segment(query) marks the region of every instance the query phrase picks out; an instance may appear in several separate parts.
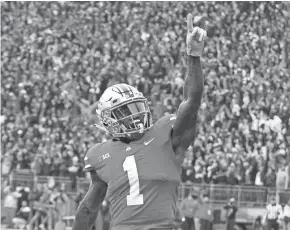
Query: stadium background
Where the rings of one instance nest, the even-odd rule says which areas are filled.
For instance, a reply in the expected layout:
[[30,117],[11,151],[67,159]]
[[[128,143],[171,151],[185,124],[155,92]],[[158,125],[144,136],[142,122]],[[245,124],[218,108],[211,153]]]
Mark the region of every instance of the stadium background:
[[[96,102],[106,88],[114,83],[124,82],[137,87],[149,100],[155,120],[167,113],[174,113],[182,98],[182,87],[186,70],[185,52],[186,16],[189,10],[195,15],[204,16],[209,36],[202,60],[205,79],[205,92],[200,110],[199,129],[194,146],[188,150],[183,166],[182,175],[183,188],[195,183],[202,184],[213,197],[225,188],[230,192],[222,195],[224,201],[234,195],[240,204],[267,202],[268,193],[282,193],[281,201],[285,203],[289,196],[289,184],[282,183],[280,177],[285,166],[289,171],[290,141],[290,88],[289,53],[290,28],[289,3],[285,2],[84,2],[1,2],[1,161],[2,185],[9,183],[15,187],[19,185],[37,189],[38,185],[47,183],[47,177],[54,177],[59,190],[64,182],[66,191],[74,194],[82,188],[86,176],[83,170],[83,159],[87,149],[95,143],[106,140],[105,135],[92,125],[97,122],[95,114]],[[181,189],[181,197],[187,194],[186,189]]]

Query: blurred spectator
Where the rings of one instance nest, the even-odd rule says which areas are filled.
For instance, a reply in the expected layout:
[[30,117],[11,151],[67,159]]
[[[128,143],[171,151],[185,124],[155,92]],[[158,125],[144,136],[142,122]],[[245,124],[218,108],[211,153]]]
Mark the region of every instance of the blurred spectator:
[[25,201],[28,205],[29,203],[29,197],[30,189],[29,187],[24,185],[25,186],[20,186],[16,187],[16,191],[18,191],[20,195],[18,199],[17,211],[18,210],[23,206],[23,201]]
[[193,190],[192,190],[188,196],[180,203],[180,212],[182,216],[183,220],[182,230],[195,230],[200,228],[197,226],[195,226],[195,222],[194,218],[196,218],[196,211],[198,210],[199,206],[199,194],[197,191]]
[[29,223],[29,229],[32,230],[36,228],[40,228],[40,227],[44,228],[44,224],[46,224],[49,218],[50,210],[50,209],[52,205],[49,204],[51,197],[51,195],[50,197],[52,191],[46,186],[48,185],[43,185],[42,188],[41,195],[39,198],[39,200],[34,201],[33,206],[33,208],[34,214]]
[[290,197],[288,201],[288,202],[284,207],[283,214],[284,220],[285,230],[290,230]]
[[265,176],[265,186],[270,187],[275,187],[276,185],[276,178],[277,176],[273,168],[269,167],[266,175]]
[[12,221],[14,225],[13,227],[19,229],[24,229],[28,221],[31,210],[26,200],[24,200],[21,202],[21,206],[19,210],[16,214]]
[[66,202],[67,203],[69,199],[69,198],[67,194],[66,193],[64,184],[63,184],[59,187],[55,187],[50,195],[50,200],[49,202],[52,206],[53,204],[52,213],[52,225],[54,226],[58,225],[59,229],[63,224],[63,222],[62,220],[65,215]]
[[266,216],[267,220],[267,224],[268,230],[278,230],[279,228],[279,221],[278,221],[282,214],[282,209],[281,205],[276,203],[276,199],[275,196],[274,196],[270,198],[270,202],[267,206],[266,208],[267,212]]
[[4,199],[3,212],[5,215],[5,221],[7,224],[7,228],[13,228],[13,223],[12,221],[15,216],[17,209],[18,198],[22,196],[21,195],[19,192],[15,191],[14,190],[12,186],[7,186],[4,191],[4,195],[5,197]]
[[287,165],[286,164],[285,160],[283,160],[280,167],[279,168],[277,173],[277,177],[276,188],[279,190],[284,190],[288,189],[289,177],[289,166]]
[[233,198],[231,198],[228,203],[224,208],[226,211],[226,230],[234,230],[236,216],[238,209],[235,204],[235,199]]
[[209,203],[209,196],[206,194],[204,194],[202,198],[202,201],[200,206],[197,212],[197,216],[201,217],[200,218],[200,229],[205,230],[212,230],[213,228],[213,219],[214,221],[213,213],[213,209],[211,205]]
[[257,216],[259,217],[255,218],[252,228],[252,230],[264,230],[264,226],[262,224],[262,217],[261,216]]

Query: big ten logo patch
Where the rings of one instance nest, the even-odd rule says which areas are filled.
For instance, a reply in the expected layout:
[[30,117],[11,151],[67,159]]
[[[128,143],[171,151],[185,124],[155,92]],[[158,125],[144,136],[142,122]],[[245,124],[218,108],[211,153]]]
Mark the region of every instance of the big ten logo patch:
[[109,153],[105,153],[107,154],[104,154],[100,156],[99,157],[99,162],[104,161],[106,159],[110,158],[111,157]]

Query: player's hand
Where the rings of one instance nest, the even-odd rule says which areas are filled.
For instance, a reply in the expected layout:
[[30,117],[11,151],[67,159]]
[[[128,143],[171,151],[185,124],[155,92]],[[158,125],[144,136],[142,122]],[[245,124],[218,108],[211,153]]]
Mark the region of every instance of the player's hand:
[[187,36],[186,40],[187,48],[187,54],[191,56],[200,57],[204,47],[204,41],[207,35],[207,32],[203,29],[199,27],[193,27],[192,17],[193,17],[191,13],[189,13],[187,17]]

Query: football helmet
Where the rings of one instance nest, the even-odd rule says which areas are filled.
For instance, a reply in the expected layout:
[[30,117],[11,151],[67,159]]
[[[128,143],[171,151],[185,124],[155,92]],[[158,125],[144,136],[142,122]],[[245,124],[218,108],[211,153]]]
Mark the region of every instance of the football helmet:
[[142,134],[152,126],[152,116],[149,108],[147,99],[135,88],[129,85],[125,84],[116,84],[106,89],[100,98],[98,105],[98,107],[96,111],[103,128],[110,134],[114,137],[126,137],[130,139],[136,139],[133,138],[134,134]]

